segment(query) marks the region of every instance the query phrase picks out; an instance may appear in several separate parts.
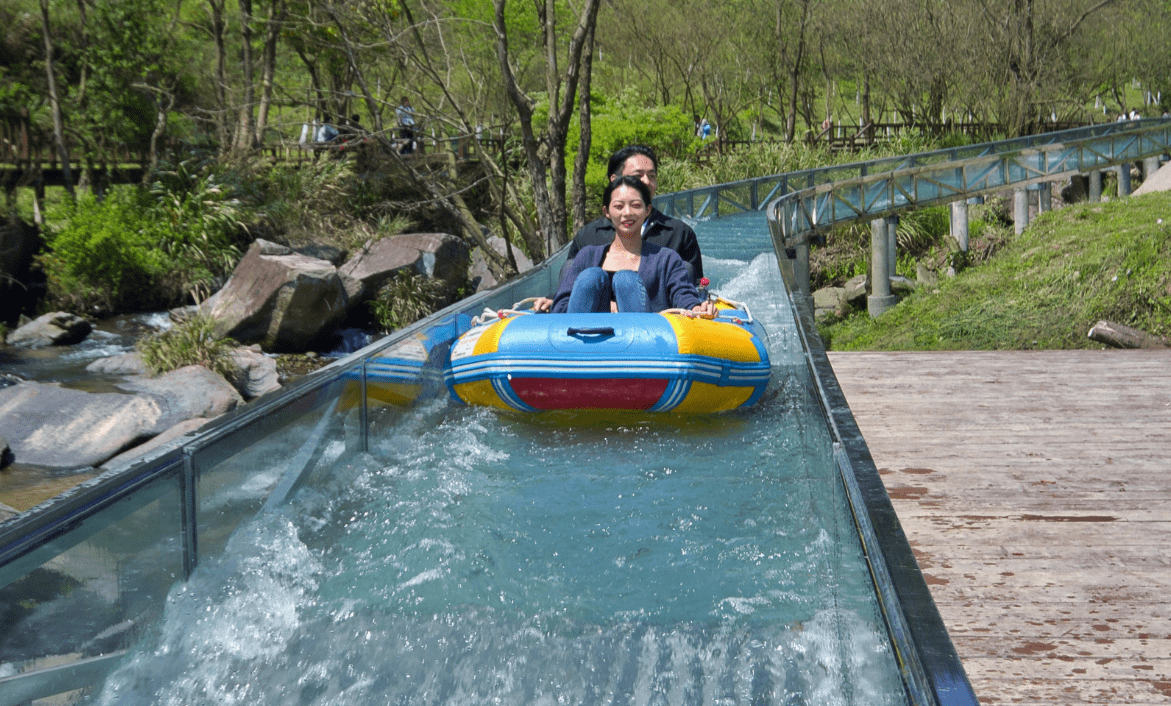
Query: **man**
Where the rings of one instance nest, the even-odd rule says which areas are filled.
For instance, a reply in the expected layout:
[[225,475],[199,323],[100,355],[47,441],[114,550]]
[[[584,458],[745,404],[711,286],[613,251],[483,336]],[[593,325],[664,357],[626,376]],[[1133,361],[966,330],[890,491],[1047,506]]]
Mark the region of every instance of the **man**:
[[[681,220],[669,217],[653,207],[643,227],[643,240],[676,251],[690,270],[693,279],[697,284],[703,276],[701,252],[693,229]],[[611,181],[620,176],[631,176],[645,183],[653,197],[657,190],[657,157],[651,148],[641,145],[631,145],[617,151],[610,158],[608,165],[608,176]],[[613,224],[606,218],[600,218],[585,225],[570,243],[566,265],[571,262],[581,248],[588,245],[607,245],[613,241],[615,234]],[[535,311],[549,311],[552,299],[540,298],[534,305]]]
[[400,154],[410,154],[414,152],[414,146],[415,134],[414,130],[416,123],[413,109],[407,96],[403,96],[401,100],[400,106],[396,108],[396,116],[400,129],[400,138],[404,140],[403,146],[400,150]]

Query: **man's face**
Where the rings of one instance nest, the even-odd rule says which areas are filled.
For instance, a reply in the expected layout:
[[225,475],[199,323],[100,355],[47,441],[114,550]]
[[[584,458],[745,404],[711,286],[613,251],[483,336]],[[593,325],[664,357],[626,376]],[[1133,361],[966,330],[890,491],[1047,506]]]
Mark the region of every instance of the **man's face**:
[[648,188],[652,197],[654,196],[657,190],[657,172],[654,164],[650,158],[644,155],[638,155],[636,154],[625,161],[622,171],[622,176],[631,176],[638,179],[644,183]]

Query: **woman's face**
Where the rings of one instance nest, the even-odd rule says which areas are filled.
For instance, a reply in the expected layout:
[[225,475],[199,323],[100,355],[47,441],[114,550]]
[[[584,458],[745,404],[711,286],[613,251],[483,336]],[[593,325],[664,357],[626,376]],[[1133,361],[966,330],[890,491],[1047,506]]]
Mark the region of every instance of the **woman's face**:
[[605,214],[620,235],[641,235],[641,227],[649,213],[649,207],[638,190],[629,186],[620,186],[612,192],[610,202],[605,209]]

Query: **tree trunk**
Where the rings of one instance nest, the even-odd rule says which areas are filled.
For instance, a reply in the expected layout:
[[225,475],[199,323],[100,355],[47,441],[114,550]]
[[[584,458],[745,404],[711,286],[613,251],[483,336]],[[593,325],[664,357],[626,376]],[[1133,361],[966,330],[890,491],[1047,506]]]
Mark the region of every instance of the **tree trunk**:
[[591,129],[591,93],[592,59],[594,44],[594,29],[591,25],[587,33],[583,53],[582,69],[579,104],[579,115],[580,135],[577,155],[575,160],[572,181],[572,195],[573,233],[578,231],[587,223],[587,195],[585,191],[585,176],[588,164],[592,138]]
[[544,32],[546,60],[546,94],[549,100],[549,113],[544,130],[540,136],[535,134],[532,126],[533,100],[521,91],[511,68],[504,8],[507,0],[494,0],[498,58],[507,94],[519,116],[524,150],[539,220],[550,251],[568,243],[566,216],[565,146],[567,129],[575,102],[580,71],[582,67],[582,50],[587,32],[595,25],[599,0],[587,0],[569,46],[564,80],[558,72],[556,52],[558,43],[555,30],[555,1],[548,0],[537,8]]
[[254,113],[255,101],[254,60],[252,54],[252,0],[239,0],[241,27],[241,61],[243,88],[243,96],[239,107],[235,141],[236,152],[244,153],[254,148]]
[[49,26],[49,9],[48,0],[41,0],[42,28],[45,51],[45,59],[50,108],[53,120],[54,140],[60,161],[62,165],[65,188],[71,198],[76,198],[71,175],[70,156],[64,138],[64,130],[59,97],[53,64],[53,46]]
[[263,145],[268,115],[272,99],[275,71],[276,49],[280,28],[284,20],[285,10],[282,0],[272,0],[269,8],[262,59],[262,89],[256,124],[255,141],[257,145]]
[[226,0],[207,0],[211,19],[211,33],[215,50],[215,95],[217,103],[214,118],[219,151],[222,155],[227,152],[230,146],[227,122],[227,112],[228,108],[227,89],[224,6]]

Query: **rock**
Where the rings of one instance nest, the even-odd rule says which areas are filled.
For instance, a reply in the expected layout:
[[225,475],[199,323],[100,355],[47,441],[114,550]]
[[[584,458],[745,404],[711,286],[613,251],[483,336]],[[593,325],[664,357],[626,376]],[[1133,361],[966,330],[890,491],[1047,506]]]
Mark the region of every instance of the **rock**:
[[127,463],[178,438],[198,429],[212,419],[204,417],[198,417],[178,423],[147,441],[124,452],[108,460],[100,466],[103,470]]
[[1142,182],[1140,186],[1132,192],[1131,196],[1136,196],[1150,193],[1166,191],[1171,189],[1171,162],[1168,162]]
[[14,455],[5,437],[0,436],[0,469],[4,469],[14,462]]
[[13,321],[25,310],[31,310],[38,294],[43,293],[43,288],[39,289],[33,281],[34,258],[44,245],[38,228],[19,219],[0,218],[0,321]]
[[864,274],[853,277],[844,284],[846,302],[852,306],[857,307],[861,307],[866,306],[867,300],[867,295],[868,279],[867,275]]
[[[471,258],[471,267],[469,271],[469,278],[473,280],[479,277],[478,291],[494,288],[499,283],[488,266],[487,259],[483,252],[477,249]],[[520,274],[534,267],[532,261],[522,252],[520,248],[514,245],[512,249]],[[495,251],[503,256],[507,257],[507,246],[503,238],[499,236],[494,236],[488,239],[488,243]]]
[[916,283],[908,278],[901,276],[892,276],[890,283],[892,293],[901,293],[905,294],[914,292],[916,288]]
[[327,261],[293,253],[287,248],[258,239],[252,245],[223,288],[202,304],[202,308],[216,318],[216,333],[243,343],[261,343],[266,350],[293,352],[305,351],[315,338],[336,326],[356,301],[337,269]]
[[240,395],[224,380],[210,371],[197,366],[190,366],[154,379],[144,379],[122,384],[124,388],[136,390],[138,394],[92,393],[45,384],[25,382],[0,390],[0,432],[8,441],[16,458],[20,463],[59,469],[72,469],[98,465],[124,450],[191,418],[217,416],[241,403]]
[[267,393],[281,388],[278,377],[276,360],[265,355],[255,347],[234,349],[231,354],[232,361],[238,370],[238,374],[229,381],[242,396],[246,400],[250,400]]
[[815,319],[824,319],[832,313],[841,315],[844,309],[846,288],[828,287],[814,291],[812,296],[814,307]]
[[3,522],[20,514],[19,511],[5,504],[0,503],[0,522]]
[[86,371],[100,374],[121,375],[148,375],[150,371],[143,362],[141,356],[137,351],[126,353],[99,359],[86,366]]
[[231,384],[217,374],[202,366],[190,365],[154,378],[141,378],[122,383],[118,388],[158,398],[161,402],[162,414],[147,433],[152,436],[162,432],[180,422],[197,417],[216,417],[242,404],[244,400]]
[[918,286],[930,287],[938,284],[939,280],[939,276],[937,272],[929,268],[922,263],[918,263],[916,270],[916,281]]
[[72,469],[99,464],[130,446],[157,433],[157,423],[164,413],[161,401],[153,397],[110,393],[90,393],[44,384],[26,382],[0,390],[0,431],[8,440],[16,457],[21,463],[60,469]]
[[449,296],[467,280],[469,265],[469,252],[465,242],[449,234],[433,233],[429,234],[411,234],[388,237],[369,244],[350,258],[340,269],[340,273],[362,282],[365,295],[372,296],[400,272],[410,269],[443,283],[443,296]]
[[311,243],[307,245],[295,248],[294,252],[314,258],[328,261],[336,267],[341,266],[346,260],[347,252],[340,248],[331,245]]
[[1105,321],[1099,321],[1089,331],[1089,338],[1115,347],[1132,349],[1143,348],[1164,348],[1168,345],[1163,339],[1138,329],[1123,325]]
[[39,317],[15,330],[6,337],[8,345],[30,348],[40,348],[55,345],[71,345],[82,341],[88,336],[92,329],[90,322],[78,316],[64,312],[53,312]]

